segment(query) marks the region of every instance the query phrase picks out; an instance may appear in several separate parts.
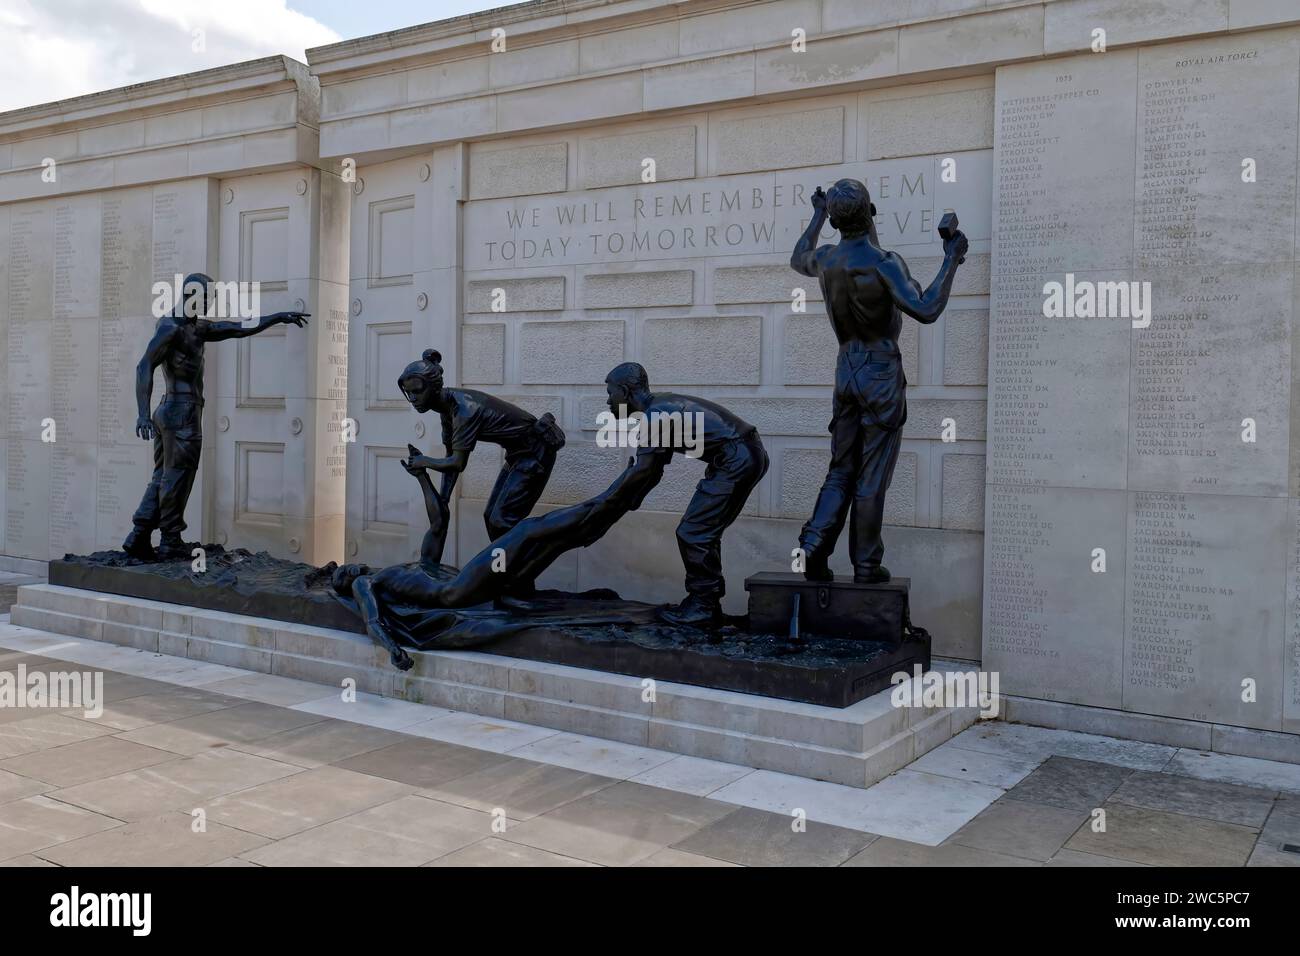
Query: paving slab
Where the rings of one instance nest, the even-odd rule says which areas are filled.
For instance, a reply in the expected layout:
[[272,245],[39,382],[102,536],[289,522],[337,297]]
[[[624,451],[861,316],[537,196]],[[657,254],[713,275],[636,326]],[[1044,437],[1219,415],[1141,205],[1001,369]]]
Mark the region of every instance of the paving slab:
[[96,811],[122,820],[139,821],[171,809],[189,812],[216,797],[302,772],[302,768],[226,748],[222,748],[55,791],[50,795],[64,802]]
[[1116,802],[1153,809],[1175,812],[1253,827],[1262,827],[1276,803],[1277,791],[1190,777],[1177,774],[1134,771],[1120,786],[1110,798]]
[[252,862],[266,866],[419,866],[492,835],[492,817],[488,814],[414,795],[410,795],[305,831],[239,855]]
[[627,779],[674,759],[677,755],[669,752],[577,734],[558,733],[510,752],[514,756],[555,764],[573,769],[621,779]]
[[715,801],[624,781],[520,824],[506,831],[506,840],[606,865],[632,865],[665,847],[678,843],[693,833],[731,812],[733,808]]
[[801,810],[812,820],[930,845],[939,844],[1005,792],[986,785],[903,769],[866,790],[759,770],[713,793],[711,798],[783,814]]
[[236,706],[125,732],[119,735],[123,739],[185,755],[193,755],[213,748],[262,740],[280,732],[325,720],[321,715],[255,702],[244,702]]
[[619,783],[616,779],[555,766],[517,759],[499,762],[424,790],[425,796],[486,812],[503,811],[508,820],[521,822]]
[[812,821],[796,821],[793,817],[750,808],[742,807],[674,844],[671,848],[746,866],[839,866],[877,838],[874,834]]
[[462,713],[452,712],[401,728],[403,733],[499,753],[506,753],[559,733],[552,729],[501,719]]
[[1125,740],[1078,732],[993,721],[977,723],[953,738],[954,746],[1004,755],[1019,759],[1046,759],[1052,756],[1064,756],[1144,770],[1157,771],[1164,769],[1178,751],[1173,747],[1139,741]]
[[1205,779],[1282,791],[1300,795],[1300,765],[1276,762],[1255,758],[1180,749],[1169,765],[1168,772]]
[[1158,866],[1240,866],[1245,864],[1256,842],[1258,831],[1251,828],[1175,813],[1129,806],[1125,804],[1111,802],[1106,805],[1105,832],[1096,832],[1089,826],[1081,827],[1065,845],[1070,849]]
[[158,866],[168,867],[204,866],[265,843],[262,837],[208,821],[200,831],[195,831],[195,820],[188,813],[174,812],[149,818],[42,850],[38,855],[61,866],[103,867]]
[[1006,793],[1009,799],[1068,809],[1089,811],[1102,805],[1133,771],[1128,768],[1100,762],[1053,756]]
[[665,848],[634,864],[635,867],[736,867],[738,864],[685,852],[671,848]]
[[1051,858],[1089,818],[1087,811],[1011,800],[1009,795],[989,807],[951,836],[948,842],[1042,862]]
[[20,755],[53,748],[113,733],[113,728],[101,725],[93,721],[85,720],[47,711],[21,720],[0,724],[0,760]]
[[0,770],[0,804],[56,789],[48,784],[8,771]]
[[41,795],[35,795],[0,805],[0,860],[30,853],[57,844],[122,825],[122,821]]
[[[505,764],[516,760],[511,757],[421,738],[407,738],[397,743],[338,761],[334,765],[347,769],[393,780],[418,788],[431,788],[498,764]],[[518,760],[518,764],[523,765],[526,761]]]
[[200,689],[166,684],[164,690],[106,704],[102,715],[94,720],[117,731],[128,731],[238,706],[246,702],[236,697],[223,695]]
[[212,682],[204,685],[205,689],[243,699],[284,706],[289,706],[326,697],[337,697],[337,691],[324,685],[267,674],[254,673]]
[[301,767],[309,768],[337,762],[410,739],[396,732],[340,720],[327,719],[319,722],[277,733],[255,742],[231,745],[233,749]]
[[899,866],[950,867],[1031,867],[1039,865],[1037,861],[948,842],[938,846],[928,846],[885,837],[881,837],[844,863],[845,867],[895,867]]
[[539,849],[494,838],[489,838],[470,845],[425,864],[426,867],[592,867],[598,865],[589,862]]
[[753,768],[695,757],[681,755],[630,778],[634,782],[701,796],[707,796],[753,772]]
[[38,780],[56,787],[67,787],[178,759],[176,754],[108,736],[95,738],[26,754],[0,761],[0,769]]
[[320,715],[386,729],[394,730],[403,728],[435,718],[453,714],[451,710],[363,693],[356,694],[355,699],[344,699],[338,691],[330,695],[294,705],[293,710]]
[[204,805],[208,819],[270,838],[279,839],[401,797],[413,792],[409,786],[386,779],[328,766],[324,766],[219,797]]
[[1000,754],[961,748],[950,741],[923,755],[909,765],[909,769],[971,781],[1005,789],[1013,787],[1036,769],[1042,761],[1036,757],[1020,758]]
[[1066,849],[1062,849],[1044,865],[1052,867],[1064,866],[1075,867],[1147,867],[1145,864]]

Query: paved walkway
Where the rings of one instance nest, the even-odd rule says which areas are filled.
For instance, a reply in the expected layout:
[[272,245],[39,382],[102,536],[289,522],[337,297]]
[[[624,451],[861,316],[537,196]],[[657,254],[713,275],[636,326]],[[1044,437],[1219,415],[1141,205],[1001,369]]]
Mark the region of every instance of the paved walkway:
[[0,865],[849,865],[1298,865],[1300,851],[1300,766],[995,722],[977,725],[872,788],[857,789],[367,695],[346,703],[337,689],[11,626],[0,617],[0,673],[95,670],[104,672],[104,713],[0,707]]

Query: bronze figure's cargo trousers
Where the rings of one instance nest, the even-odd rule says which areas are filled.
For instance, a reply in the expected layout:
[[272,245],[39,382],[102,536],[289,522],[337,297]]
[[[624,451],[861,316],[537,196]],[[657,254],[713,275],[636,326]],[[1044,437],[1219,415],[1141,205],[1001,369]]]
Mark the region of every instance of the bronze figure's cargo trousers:
[[192,396],[169,396],[156,409],[152,418],[155,430],[153,442],[154,470],[139,507],[133,517],[133,524],[146,540],[153,529],[160,529],[164,538],[179,539],[186,526],[183,515],[198,470],[202,441],[201,422],[203,401]]
[[536,422],[534,437],[528,447],[508,453],[485,507],[484,518],[489,540],[496,540],[529,515],[542,494],[555,464],[557,450],[563,447],[566,439],[549,411]]
[[728,440],[710,463],[691,500],[676,531],[680,554],[686,571],[686,589],[689,594],[717,602],[725,592],[725,580],[722,572],[721,541],[724,532],[738,517],[751,491],[768,470],[769,460],[756,431],[745,437]]
[[865,575],[881,563],[884,551],[881,536],[886,492],[890,483],[900,449],[902,428],[907,416],[905,392],[906,382],[899,351],[869,349],[861,342],[850,342],[842,346],[837,362],[832,421],[829,427],[832,439],[830,468],[810,518],[801,531],[800,543],[807,555],[830,555],[851,509],[849,550],[856,575]]

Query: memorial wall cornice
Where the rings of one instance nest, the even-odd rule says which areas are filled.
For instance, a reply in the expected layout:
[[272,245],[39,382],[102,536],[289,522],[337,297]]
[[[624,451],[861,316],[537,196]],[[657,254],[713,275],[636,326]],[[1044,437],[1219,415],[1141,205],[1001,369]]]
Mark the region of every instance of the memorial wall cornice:
[[[1044,0],[991,3],[984,0],[949,0],[937,15],[933,3],[870,4],[845,0],[776,0],[764,2],[633,0],[611,3],[549,0],[309,49],[306,57],[322,83],[322,155],[377,161],[418,147],[611,121],[628,117],[988,73],[1002,65],[1088,50],[1094,27],[1105,24],[1109,49],[1300,22],[1300,4],[1270,0],[1188,0],[1175,4],[1136,4],[1128,0]],[[791,51],[792,30],[804,28],[809,45],[804,53]],[[505,51],[491,51],[494,29],[505,30]]]
[[[275,56],[0,113],[0,203],[200,176],[217,176],[318,162],[319,83],[304,64],[283,56]],[[56,175],[43,175],[53,160]]]

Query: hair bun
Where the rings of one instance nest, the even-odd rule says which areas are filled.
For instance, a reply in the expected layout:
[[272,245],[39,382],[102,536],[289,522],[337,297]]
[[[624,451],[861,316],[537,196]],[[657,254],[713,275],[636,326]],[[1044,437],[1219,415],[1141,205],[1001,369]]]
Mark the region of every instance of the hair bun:
[[421,356],[424,361],[435,364],[441,364],[442,356],[436,349],[425,349]]

